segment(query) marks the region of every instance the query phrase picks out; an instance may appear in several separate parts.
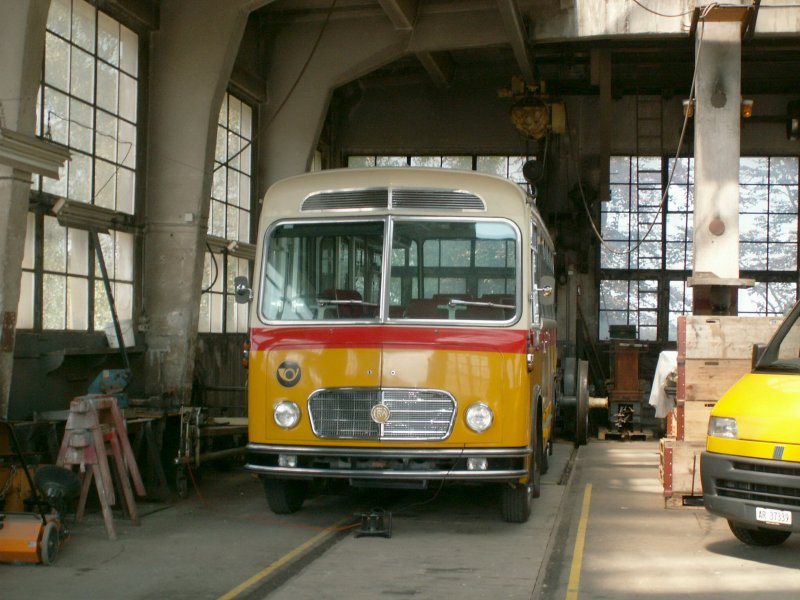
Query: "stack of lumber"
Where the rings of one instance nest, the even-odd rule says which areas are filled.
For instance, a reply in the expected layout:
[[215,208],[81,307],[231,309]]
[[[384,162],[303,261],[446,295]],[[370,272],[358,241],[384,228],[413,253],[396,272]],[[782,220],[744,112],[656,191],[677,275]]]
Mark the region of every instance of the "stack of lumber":
[[676,397],[676,407],[669,416],[667,434],[660,442],[660,474],[667,507],[697,504],[690,499],[702,497],[702,487],[700,475],[700,454],[704,450],[709,416],[718,399],[739,379],[751,370],[753,344],[766,344],[781,322],[780,318],[717,316],[681,316],[678,321],[678,375]]

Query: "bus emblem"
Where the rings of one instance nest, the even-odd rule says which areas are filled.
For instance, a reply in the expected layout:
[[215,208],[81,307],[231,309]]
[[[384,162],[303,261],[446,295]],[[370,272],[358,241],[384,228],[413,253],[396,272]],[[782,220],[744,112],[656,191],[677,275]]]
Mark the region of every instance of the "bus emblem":
[[292,387],[300,381],[301,375],[301,370],[299,365],[293,361],[283,361],[278,368],[276,374],[278,381],[283,387]]
[[381,403],[373,406],[370,412],[373,421],[378,424],[384,424],[388,422],[391,415],[389,407]]

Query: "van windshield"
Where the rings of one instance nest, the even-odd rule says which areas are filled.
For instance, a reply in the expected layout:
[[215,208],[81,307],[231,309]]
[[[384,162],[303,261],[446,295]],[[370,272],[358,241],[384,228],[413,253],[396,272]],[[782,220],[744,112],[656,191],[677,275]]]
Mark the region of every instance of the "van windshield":
[[[373,220],[294,222],[279,223],[268,232],[260,308],[261,317],[268,321],[371,320],[508,321],[519,315],[517,292],[519,253],[519,232],[511,222],[498,219],[385,218]],[[391,224],[391,246],[385,243],[385,232]],[[382,275],[388,269],[388,278]]]
[[764,351],[756,366],[756,371],[795,371],[800,372],[800,305],[793,310]]

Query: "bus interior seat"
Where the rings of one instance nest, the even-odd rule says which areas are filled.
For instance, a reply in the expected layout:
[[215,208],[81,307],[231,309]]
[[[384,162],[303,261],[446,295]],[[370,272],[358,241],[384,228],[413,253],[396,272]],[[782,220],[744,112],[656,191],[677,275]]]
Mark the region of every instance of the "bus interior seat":
[[481,301],[504,305],[503,311],[506,319],[513,317],[516,311],[516,301],[515,296],[507,294],[485,294],[480,297]]
[[470,301],[474,299],[470,294],[460,293],[440,293],[433,295],[432,299],[440,304],[447,304],[451,299],[455,299],[459,300]]
[[448,311],[437,307],[442,303],[432,298],[430,299],[417,299],[411,299],[405,311],[405,318],[412,319],[448,319]]

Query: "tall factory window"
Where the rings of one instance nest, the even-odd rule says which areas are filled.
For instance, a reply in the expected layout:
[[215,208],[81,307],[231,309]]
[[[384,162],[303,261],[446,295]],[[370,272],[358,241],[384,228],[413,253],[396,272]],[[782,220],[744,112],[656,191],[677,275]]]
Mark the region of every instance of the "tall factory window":
[[753,288],[740,290],[738,301],[740,314],[761,315],[781,315],[787,306],[791,306],[797,299],[798,242],[798,157],[742,157],[740,165],[740,269],[742,276],[755,279],[757,283]]
[[[606,241],[600,252],[600,339],[607,339],[611,324],[634,324],[640,339],[676,340],[678,315],[692,313],[692,290],[685,284],[693,265],[693,159],[664,159],[652,157],[611,157],[610,200],[601,206],[601,230]],[[798,240],[798,157],[742,157],[740,169],[740,272],[742,277],[756,279],[756,286],[739,291],[739,315],[778,315],[797,298]],[[669,183],[663,211],[659,209],[664,188]]]
[[217,240],[205,255],[204,280],[204,293],[201,298],[199,328],[203,332],[247,332],[248,305],[235,303],[233,293],[233,282],[236,275],[249,276],[252,262],[246,255],[238,250],[240,243],[249,244],[251,239],[253,110],[249,105],[231,94],[226,94],[219,114],[208,230],[209,240]]
[[71,216],[64,210],[58,220],[50,215],[29,218],[27,245],[33,253],[24,267],[20,327],[50,330],[82,330],[101,329],[111,321],[110,309],[87,223],[110,231],[99,235],[101,249],[107,266],[118,315],[121,319],[131,318],[133,311],[133,283],[134,239],[131,225],[135,207],[137,128],[137,100],[139,85],[139,40],[137,34],[84,0],[52,0],[48,15],[44,66],[37,107],[37,134],[70,147],[71,158],[58,179],[35,177],[32,187],[53,204],[85,206],[81,217]]
[[522,172],[523,165],[529,158],[525,156],[485,155],[455,155],[451,156],[413,155],[372,156],[368,155],[350,155],[348,159],[348,168],[379,167],[406,167],[404,166],[471,170],[501,176],[509,179],[522,186],[528,187]]

